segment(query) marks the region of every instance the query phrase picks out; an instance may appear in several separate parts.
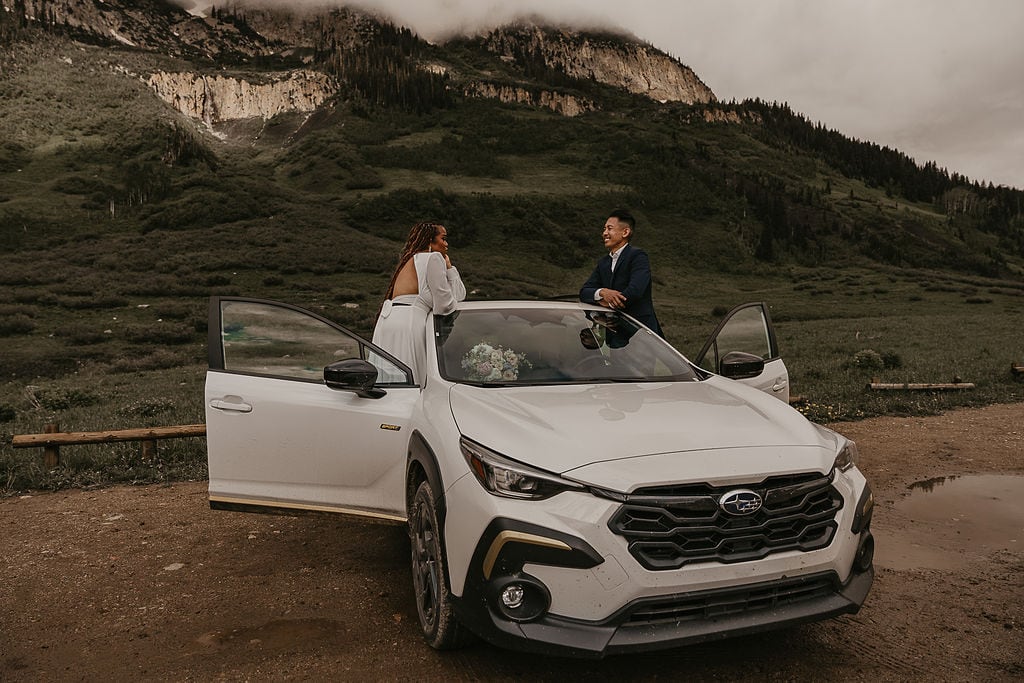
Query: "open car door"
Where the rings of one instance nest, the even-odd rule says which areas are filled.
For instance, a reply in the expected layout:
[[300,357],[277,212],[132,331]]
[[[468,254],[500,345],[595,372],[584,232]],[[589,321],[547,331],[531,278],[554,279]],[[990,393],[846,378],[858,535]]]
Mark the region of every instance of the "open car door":
[[785,402],[789,402],[789,380],[788,371],[779,354],[774,330],[766,303],[756,302],[738,306],[728,313],[697,356],[695,362],[704,369],[742,382],[776,397]]
[[210,504],[212,508],[264,511],[302,510],[346,513],[397,522],[405,522],[404,482],[409,420],[420,393],[408,368],[366,340],[312,312],[277,302],[233,297],[211,297],[209,315],[209,365],[205,389]]

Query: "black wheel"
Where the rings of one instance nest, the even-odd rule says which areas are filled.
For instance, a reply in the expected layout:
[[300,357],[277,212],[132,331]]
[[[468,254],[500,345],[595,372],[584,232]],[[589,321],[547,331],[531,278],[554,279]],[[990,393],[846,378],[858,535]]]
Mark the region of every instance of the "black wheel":
[[409,516],[409,526],[411,546],[411,566],[418,616],[422,631],[427,642],[437,650],[452,649],[465,645],[469,640],[469,633],[454,617],[448,582],[447,563],[441,538],[441,528],[433,492],[429,482],[423,481],[419,486],[414,496]]

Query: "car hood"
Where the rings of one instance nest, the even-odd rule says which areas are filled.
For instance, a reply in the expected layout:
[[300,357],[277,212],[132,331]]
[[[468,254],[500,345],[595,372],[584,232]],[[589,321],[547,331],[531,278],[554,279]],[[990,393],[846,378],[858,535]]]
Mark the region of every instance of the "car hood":
[[571,385],[535,387],[491,388],[454,385],[449,396],[453,413],[461,434],[507,457],[588,484],[626,492],[638,486],[687,481],[708,481],[719,485],[748,480],[759,475],[829,470],[836,453],[836,438],[779,400],[739,383],[714,376],[701,382]]

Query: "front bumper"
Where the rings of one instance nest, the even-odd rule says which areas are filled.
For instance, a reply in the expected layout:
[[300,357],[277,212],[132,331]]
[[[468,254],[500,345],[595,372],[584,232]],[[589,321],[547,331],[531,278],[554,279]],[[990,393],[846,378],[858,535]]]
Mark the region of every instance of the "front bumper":
[[[449,495],[446,541],[456,618],[484,639],[504,648],[567,656],[590,657],[668,648],[807,623],[858,611],[873,583],[870,489],[856,470],[834,482],[844,501],[835,518],[836,531],[827,547],[805,551],[787,549],[764,557],[734,562],[698,560],[677,569],[649,570],[629,553],[628,542],[608,525],[621,505],[592,495],[566,493],[546,502],[500,501],[501,515],[495,497],[483,492],[470,476],[454,485],[460,495]],[[509,586],[526,596],[525,607],[512,610],[504,599]]]
[[[607,655],[657,650],[788,627],[857,612],[865,600],[873,580],[873,567],[861,571],[854,570],[844,585],[835,572],[825,572],[738,586],[637,599],[602,621],[586,621],[549,614],[533,621],[519,622],[503,615],[490,580],[467,582],[463,596],[454,599],[457,618],[479,636],[497,646],[522,651],[578,657],[599,658]],[[513,566],[519,563],[512,552],[504,558],[502,581],[520,579],[536,583],[536,578]],[[578,568],[587,565],[587,548],[573,548],[574,563]]]

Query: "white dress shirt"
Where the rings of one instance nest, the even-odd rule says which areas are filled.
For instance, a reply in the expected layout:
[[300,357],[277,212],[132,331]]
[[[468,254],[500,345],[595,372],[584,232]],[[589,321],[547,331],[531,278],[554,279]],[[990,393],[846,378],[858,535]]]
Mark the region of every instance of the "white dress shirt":
[[[629,243],[622,245],[619,249],[612,252],[610,252],[611,262],[611,270],[613,273],[617,264],[617,261],[623,250]],[[599,288],[595,291],[594,300],[596,301],[600,301],[603,288]]]

